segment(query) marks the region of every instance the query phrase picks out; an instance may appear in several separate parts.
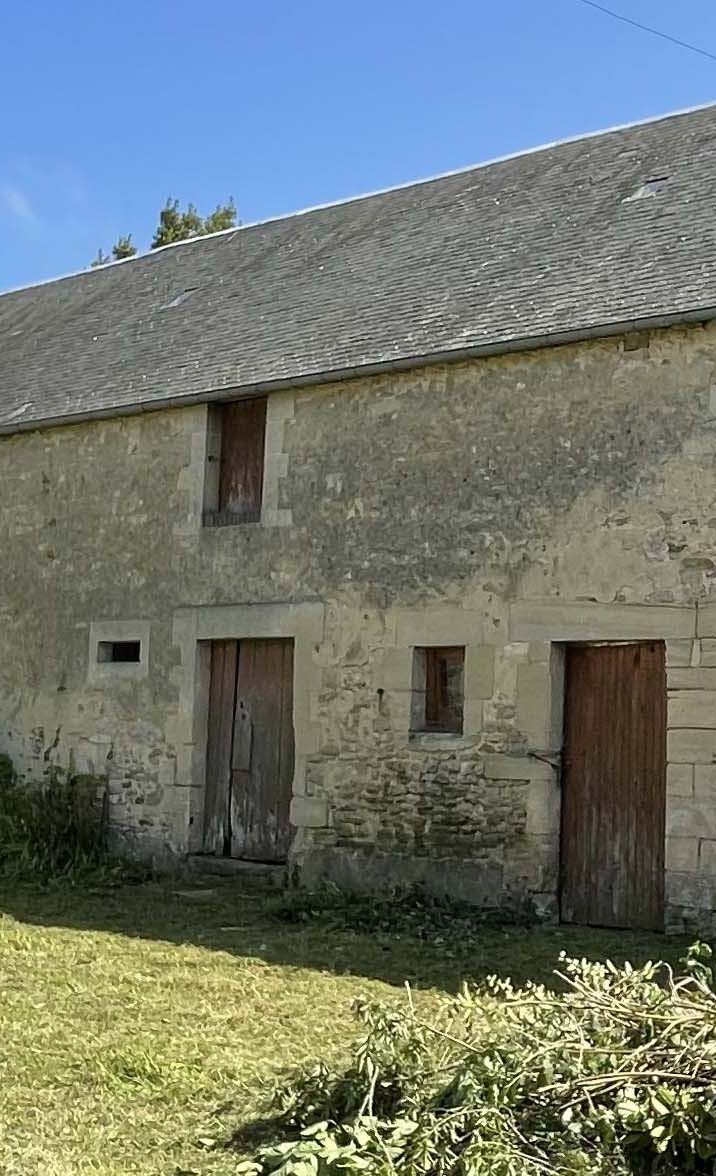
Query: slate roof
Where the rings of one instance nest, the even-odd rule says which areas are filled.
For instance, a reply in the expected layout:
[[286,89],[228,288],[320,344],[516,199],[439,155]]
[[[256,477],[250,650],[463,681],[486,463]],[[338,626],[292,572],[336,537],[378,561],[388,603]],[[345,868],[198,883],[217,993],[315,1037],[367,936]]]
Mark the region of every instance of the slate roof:
[[429,359],[551,343],[582,333],[608,333],[623,323],[716,317],[716,105],[535,150],[461,172],[186,242],[132,260],[0,295],[0,431],[77,416],[100,415],[226,392],[286,385]]

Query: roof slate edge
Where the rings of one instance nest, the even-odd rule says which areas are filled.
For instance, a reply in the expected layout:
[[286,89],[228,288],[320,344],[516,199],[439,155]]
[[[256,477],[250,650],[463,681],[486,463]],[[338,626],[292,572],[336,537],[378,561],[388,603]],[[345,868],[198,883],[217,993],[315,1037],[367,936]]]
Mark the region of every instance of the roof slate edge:
[[[570,144],[619,133],[634,128],[693,114],[716,106],[715,100],[612,126],[569,136],[504,154],[479,162],[357,194],[246,222],[209,234],[199,235],[141,251],[132,257],[109,261],[94,271],[99,273],[159,255],[168,250],[183,247],[265,225],[357,202],[450,178]],[[9,295],[82,276],[93,272],[92,266],[86,267],[27,284],[0,290],[0,298]]]
[[24,421],[0,422],[0,436],[106,419],[129,416],[175,408],[184,408],[206,403],[224,402],[241,397],[260,396],[271,392],[341,381],[481,358],[597,340],[633,332],[703,324],[716,320],[716,306],[706,306],[665,314],[603,323],[577,329],[496,341],[410,357],[367,364],[248,384],[205,389],[194,394],[162,398],[84,412],[63,414],[45,418],[37,417]]

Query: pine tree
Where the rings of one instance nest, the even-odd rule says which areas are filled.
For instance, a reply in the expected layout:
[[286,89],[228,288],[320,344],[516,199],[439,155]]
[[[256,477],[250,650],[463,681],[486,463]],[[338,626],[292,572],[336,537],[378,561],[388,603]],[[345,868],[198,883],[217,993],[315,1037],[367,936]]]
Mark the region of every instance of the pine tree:
[[204,233],[213,233],[235,227],[237,223],[237,209],[232,196],[225,205],[218,205],[216,209],[205,220],[203,229]]
[[131,234],[119,237],[117,241],[112,248],[112,255],[115,260],[120,260],[135,256],[137,253],[137,248],[132,242],[132,237]]
[[[237,226],[237,207],[232,197],[224,204],[219,204],[209,216],[203,218],[193,204],[189,203],[185,210],[181,210],[178,199],[168,198],[159,215],[159,223],[155,231],[151,244],[152,249],[197,236],[225,230]],[[119,260],[135,256],[137,249],[130,234],[119,238],[112,248],[112,256],[105,255],[102,249],[99,249],[97,256],[91,263],[92,268],[105,265],[112,259]]]
[[180,209],[178,200],[169,198],[160,213],[159,224],[152,240],[152,248],[156,248],[191,237],[219,231],[236,226],[237,210],[232,197],[225,204],[219,206],[206,218],[202,218],[193,204],[189,204],[184,212]]

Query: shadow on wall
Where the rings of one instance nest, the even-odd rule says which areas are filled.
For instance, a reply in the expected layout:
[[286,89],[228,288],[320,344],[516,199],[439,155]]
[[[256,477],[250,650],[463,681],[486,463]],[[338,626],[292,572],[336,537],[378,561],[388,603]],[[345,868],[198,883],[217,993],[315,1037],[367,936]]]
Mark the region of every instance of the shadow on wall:
[[510,976],[517,984],[529,979],[557,985],[553,972],[562,949],[573,956],[637,963],[662,958],[676,964],[689,941],[655,934],[570,927],[479,929],[469,938],[446,929],[423,940],[407,934],[339,930],[316,921],[290,925],[276,917],[277,898],[239,888],[235,882],[207,886],[186,879],[112,888],[55,886],[46,889],[0,879],[0,910],[15,919],[33,925],[97,931],[202,948],[282,966],[366,977],[402,987],[407,979],[413,987],[456,991],[463,980],[481,981],[488,975]]

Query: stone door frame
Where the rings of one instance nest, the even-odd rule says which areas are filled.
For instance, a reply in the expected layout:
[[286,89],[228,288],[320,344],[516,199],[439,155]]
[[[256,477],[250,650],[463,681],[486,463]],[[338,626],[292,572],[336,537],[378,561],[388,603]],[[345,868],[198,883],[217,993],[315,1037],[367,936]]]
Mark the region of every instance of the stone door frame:
[[[685,606],[603,603],[553,600],[518,601],[510,607],[509,640],[525,643],[535,659],[522,687],[518,676],[517,711],[531,718],[530,742],[562,752],[562,708],[564,695],[563,650],[570,643],[614,643],[656,640],[665,642],[667,676],[666,881],[666,926],[677,924],[682,908],[698,905],[702,856],[698,830],[704,818],[695,789],[700,763],[716,761],[716,704],[710,708],[713,714],[708,731],[699,673],[702,666],[716,666],[716,603]],[[559,806],[554,805],[550,836],[560,838]],[[716,804],[708,825],[716,830]],[[716,837],[713,843],[716,862]]]
[[200,852],[205,792],[210,670],[210,641],[224,639],[292,638],[294,642],[294,683],[293,716],[295,739],[295,765],[292,789],[291,824],[297,828],[292,851],[300,846],[302,829],[327,826],[329,820],[327,802],[306,795],[306,768],[309,757],[317,752],[319,745],[319,726],[314,718],[321,681],[321,670],[315,656],[323,638],[324,626],[324,605],[317,600],[298,603],[246,603],[227,605],[182,607],[173,613],[173,643],[180,650],[179,701],[173,734],[177,752],[177,785],[189,789],[187,852]]

